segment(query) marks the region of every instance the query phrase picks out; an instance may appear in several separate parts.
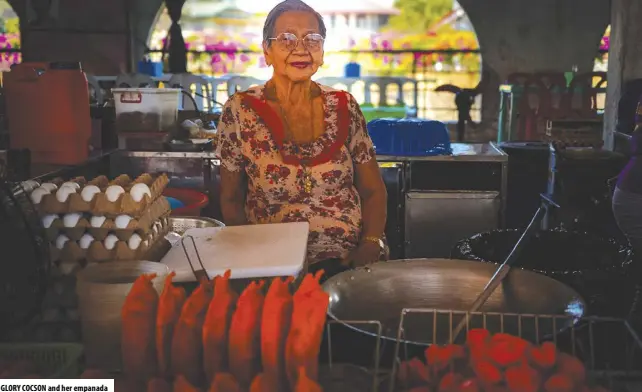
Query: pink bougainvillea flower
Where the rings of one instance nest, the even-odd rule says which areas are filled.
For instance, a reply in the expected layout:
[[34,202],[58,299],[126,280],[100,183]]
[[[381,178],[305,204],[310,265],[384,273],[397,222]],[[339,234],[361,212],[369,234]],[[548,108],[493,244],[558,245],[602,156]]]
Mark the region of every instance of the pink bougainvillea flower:
[[248,62],[250,59],[248,55],[246,54],[241,54],[240,57],[240,61],[243,62]]
[[222,59],[219,53],[215,53],[212,55],[211,62],[213,64],[217,64],[221,63]]

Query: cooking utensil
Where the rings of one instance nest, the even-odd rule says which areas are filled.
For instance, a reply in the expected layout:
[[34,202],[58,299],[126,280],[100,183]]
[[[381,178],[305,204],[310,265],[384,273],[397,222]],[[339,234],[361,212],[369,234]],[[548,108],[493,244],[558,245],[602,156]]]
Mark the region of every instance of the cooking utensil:
[[[341,273],[329,279],[323,284],[324,290],[330,294],[329,316],[337,320],[376,320],[383,324],[383,339],[396,340],[401,311],[408,308],[439,309],[467,311],[495,272],[496,267],[485,263],[448,259],[414,259],[378,263]],[[554,323],[550,320],[541,320],[536,324],[521,325],[517,319],[500,321],[490,317],[484,319],[485,327],[492,332],[521,330],[521,335],[530,340],[556,333],[568,327],[584,314],[584,301],[574,290],[555,280],[536,273],[515,268],[512,272],[489,298],[480,310],[485,312],[558,315],[562,317]],[[402,340],[408,343],[423,345],[433,343],[433,331],[437,332],[436,343],[449,342],[452,329],[463,317],[431,317],[417,313],[405,314],[404,334]],[[362,333],[376,336],[375,330],[344,323],[349,327]],[[482,319],[477,326],[482,327]]]
[[[511,266],[517,259],[527,242],[531,239],[533,234],[540,229],[542,219],[546,213],[546,205],[542,204],[538,209],[535,214],[508,256],[498,268],[474,302],[469,310],[470,313],[477,312],[490,297],[492,294],[500,285],[508,275],[511,270]],[[461,331],[466,325],[467,320],[462,319],[452,332],[455,340]]]

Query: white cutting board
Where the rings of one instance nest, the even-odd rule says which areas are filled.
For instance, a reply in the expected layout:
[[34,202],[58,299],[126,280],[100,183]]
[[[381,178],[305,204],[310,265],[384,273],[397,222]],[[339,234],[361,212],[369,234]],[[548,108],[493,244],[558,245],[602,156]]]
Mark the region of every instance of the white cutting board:
[[[190,229],[185,232],[184,238],[189,235],[193,237],[205,269],[210,277],[221,275],[229,268],[232,273],[232,279],[283,276],[295,276],[302,271],[306,257],[309,223],[305,222],[295,222],[291,223],[263,224],[253,225]],[[192,282],[196,280],[179,240],[160,261],[176,272],[175,282]],[[183,242],[196,271],[201,269],[191,239],[185,239]]]

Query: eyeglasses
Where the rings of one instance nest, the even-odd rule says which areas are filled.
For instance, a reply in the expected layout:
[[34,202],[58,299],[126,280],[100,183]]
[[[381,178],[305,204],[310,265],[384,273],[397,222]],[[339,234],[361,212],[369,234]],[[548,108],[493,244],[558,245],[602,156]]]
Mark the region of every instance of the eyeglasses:
[[[289,51],[295,50],[299,42],[299,38],[295,35],[291,33],[280,33],[277,37],[268,39],[275,41],[281,47]],[[309,51],[317,51],[321,49],[323,45],[324,41],[324,37],[317,33],[311,33],[304,36],[301,40],[305,49]]]

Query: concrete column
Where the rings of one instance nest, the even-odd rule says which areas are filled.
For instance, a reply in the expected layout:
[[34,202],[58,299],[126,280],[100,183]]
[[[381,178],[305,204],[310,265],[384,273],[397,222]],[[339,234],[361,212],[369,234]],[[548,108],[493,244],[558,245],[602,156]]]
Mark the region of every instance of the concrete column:
[[[601,37],[609,23],[609,2],[605,0],[542,0],[538,1],[522,0],[490,0],[486,1],[470,0],[459,0],[474,27],[479,41],[484,69],[490,72],[492,76],[483,91],[482,106],[482,125],[479,131],[491,139],[495,138],[499,94],[498,86],[510,74],[516,72],[561,71],[570,71],[575,64],[580,72],[592,71],[594,60],[598,50]],[[632,4],[636,0],[629,0]]]
[[[130,2],[134,40],[133,53],[136,61],[142,58],[150,31],[156,19],[162,0],[111,0],[60,1],[60,7],[57,19],[40,26],[29,25],[25,17],[24,0],[10,0],[21,20],[21,38],[23,61],[80,61],[87,72],[99,75],[115,75],[127,70],[127,27],[124,16],[126,2]],[[38,2],[43,0],[32,0]]]
[[623,84],[633,79],[642,78],[642,25],[639,20],[642,16],[642,3],[638,0],[612,0],[610,45],[608,63],[608,81],[604,123],[604,138],[606,147],[611,148],[613,144],[613,134],[617,121],[617,109]]

